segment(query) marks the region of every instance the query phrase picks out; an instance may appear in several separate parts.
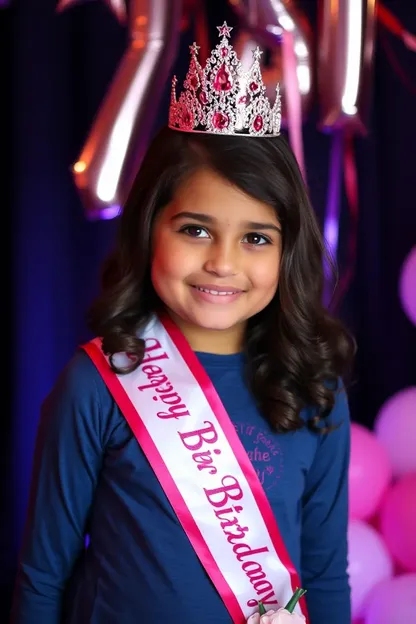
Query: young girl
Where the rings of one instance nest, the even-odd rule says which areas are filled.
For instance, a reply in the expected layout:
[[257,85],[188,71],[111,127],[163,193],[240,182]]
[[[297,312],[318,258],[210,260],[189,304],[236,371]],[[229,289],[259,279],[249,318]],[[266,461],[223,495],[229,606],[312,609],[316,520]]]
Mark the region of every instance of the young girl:
[[346,394],[341,379],[350,363],[354,341],[322,305],[324,245],[295,159],[280,131],[280,97],[273,106],[265,99],[256,50],[251,71],[243,75],[228,40],[230,28],[220,27],[221,38],[204,70],[198,65],[197,46],[192,46],[191,65],[181,98],[172,95],[169,126],[161,131],[149,149],[122,213],[118,241],[103,273],[102,290],[88,317],[96,339],[77,351],[44,404],[36,447],[31,501],[18,575],[12,620],[16,624],[163,624],[167,620],[184,624],[243,624],[249,617],[258,622],[258,601],[273,612],[287,603],[298,585],[308,591],[290,617],[294,624],[305,617],[310,624],[351,624],[347,563],[349,416]]

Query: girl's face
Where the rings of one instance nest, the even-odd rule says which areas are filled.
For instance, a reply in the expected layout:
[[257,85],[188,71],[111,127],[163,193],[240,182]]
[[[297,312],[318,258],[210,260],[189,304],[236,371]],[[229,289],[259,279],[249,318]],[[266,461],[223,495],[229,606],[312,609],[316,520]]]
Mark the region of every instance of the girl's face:
[[236,352],[241,348],[246,321],[265,308],[273,298],[277,290],[282,247],[280,224],[272,207],[245,194],[208,168],[199,170],[180,186],[171,203],[165,207],[156,220],[152,237],[152,280],[155,290],[182,331],[194,350],[222,353]]

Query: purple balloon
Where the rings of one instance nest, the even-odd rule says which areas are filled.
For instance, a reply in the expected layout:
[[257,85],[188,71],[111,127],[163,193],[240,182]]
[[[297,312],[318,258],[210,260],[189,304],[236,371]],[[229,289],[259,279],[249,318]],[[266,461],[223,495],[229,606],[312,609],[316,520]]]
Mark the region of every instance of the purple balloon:
[[362,617],[366,599],[375,586],[382,581],[391,577],[393,573],[393,565],[391,557],[381,537],[373,527],[359,520],[350,521],[348,532],[349,562],[348,572],[350,580],[352,611],[353,618]]
[[415,245],[405,260],[402,267],[399,285],[399,293],[402,306],[404,311],[411,322],[416,326],[416,247]]
[[388,454],[372,432],[361,425],[353,423],[351,430],[351,453],[349,471],[349,511],[351,519],[367,520],[377,512],[380,503],[391,482],[392,470]]
[[389,456],[394,476],[398,477],[407,473],[416,472],[416,385],[404,389],[390,397],[381,408],[376,418],[374,429],[378,441],[386,450]]
[[369,596],[365,610],[364,624],[410,624],[416,621],[416,574],[408,574],[395,577],[384,581],[377,585]]

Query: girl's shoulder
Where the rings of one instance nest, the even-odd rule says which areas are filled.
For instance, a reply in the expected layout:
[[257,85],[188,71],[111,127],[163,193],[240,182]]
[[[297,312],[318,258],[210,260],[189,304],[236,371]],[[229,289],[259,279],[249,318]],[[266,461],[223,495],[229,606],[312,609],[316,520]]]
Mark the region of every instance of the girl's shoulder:
[[[317,419],[319,412],[318,408],[314,406],[305,407],[301,412],[301,416],[306,425],[308,422],[314,425],[312,429],[305,427],[304,431],[305,435],[314,438],[318,441],[318,447],[322,441],[328,438],[334,442],[339,437],[348,439],[350,434],[351,420],[347,390],[342,379],[340,377],[336,383],[330,383],[326,384],[334,393],[334,404],[330,412],[326,414],[325,418],[321,418]],[[327,435],[324,431],[328,431]]]
[[342,427],[344,431],[349,429],[350,425],[350,414],[347,390],[343,381],[340,377],[335,388],[334,386],[334,405],[328,417],[328,426],[333,427],[337,429]]
[[54,386],[54,391],[58,391],[62,394],[74,400],[79,401],[95,399],[99,402],[108,395],[105,384],[95,365],[83,348],[79,347],[61,371]]
[[59,428],[66,427],[70,429],[88,430],[99,438],[104,443],[120,419],[120,414],[110,393],[105,383],[93,362],[83,348],[78,348],[61,371],[51,391],[45,399],[42,406],[42,410],[50,423],[55,423]]

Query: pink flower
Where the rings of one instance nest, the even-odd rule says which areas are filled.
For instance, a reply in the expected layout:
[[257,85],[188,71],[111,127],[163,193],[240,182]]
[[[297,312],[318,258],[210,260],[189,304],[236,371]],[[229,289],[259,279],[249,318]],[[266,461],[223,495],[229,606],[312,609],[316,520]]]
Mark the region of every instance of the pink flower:
[[249,617],[246,624],[305,624],[305,617],[296,613],[291,613],[283,608],[281,608],[276,611],[272,610],[267,611],[264,615],[260,616],[260,614],[256,613]]

